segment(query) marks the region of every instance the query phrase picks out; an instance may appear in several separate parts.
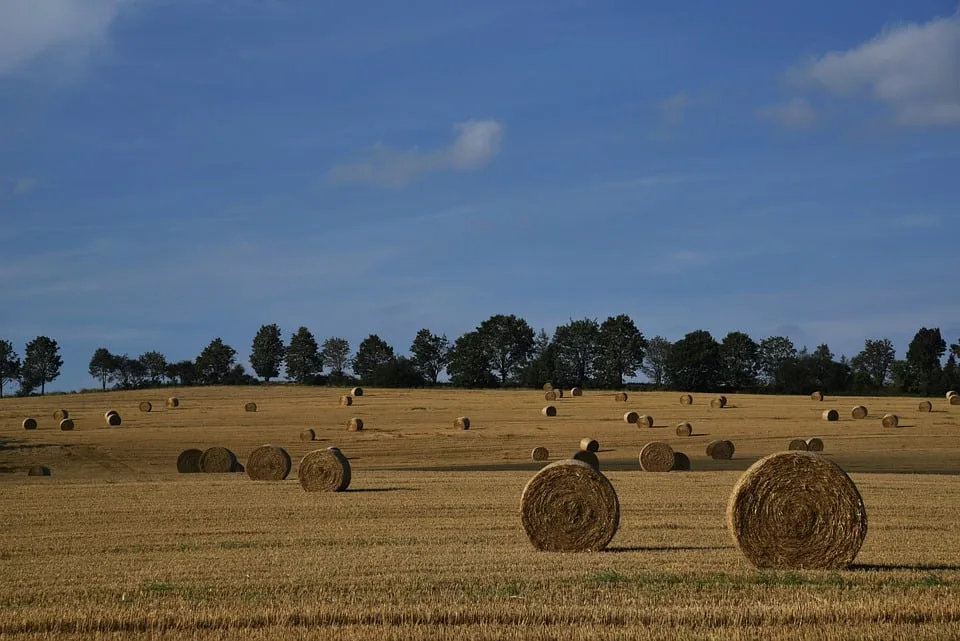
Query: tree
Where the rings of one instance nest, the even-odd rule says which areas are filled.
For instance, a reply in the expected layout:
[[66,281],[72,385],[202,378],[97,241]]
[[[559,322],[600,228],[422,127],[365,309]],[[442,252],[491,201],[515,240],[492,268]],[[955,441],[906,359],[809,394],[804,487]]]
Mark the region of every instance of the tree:
[[301,326],[292,336],[289,342],[286,355],[286,373],[288,378],[299,383],[304,383],[310,377],[314,376],[322,370],[322,363],[317,342],[313,335],[308,328]]
[[21,371],[21,362],[15,351],[12,342],[5,340],[0,340],[0,399],[3,395],[3,388],[5,383],[15,381],[19,379]]
[[501,315],[491,316],[476,329],[484,344],[484,352],[488,355],[490,371],[499,377],[501,384],[505,383],[512,377],[518,374],[529,359],[532,352],[534,340],[534,332],[527,321],[514,315]]
[[190,386],[195,383],[197,375],[197,371],[195,363],[189,359],[177,362],[168,365],[165,371],[166,378],[172,381],[176,381],[180,386]]
[[197,376],[201,384],[224,384],[225,380],[230,374],[235,365],[236,350],[223,342],[221,338],[217,337],[203,350],[196,360],[196,366]]
[[550,335],[542,328],[535,336],[533,349],[527,363],[520,372],[519,378],[522,385],[528,387],[541,388],[545,383],[557,380],[556,361],[556,346],[552,343]]
[[460,387],[477,388],[496,387],[497,379],[490,370],[490,356],[487,351],[487,344],[477,329],[464,334],[456,340],[451,350],[451,358],[447,368],[453,384]]
[[261,325],[253,340],[249,359],[255,373],[267,382],[279,376],[281,366],[283,362],[286,350],[283,342],[280,328],[277,324]]
[[366,382],[370,381],[373,374],[378,368],[394,359],[395,355],[392,347],[375,334],[371,334],[360,343],[352,364],[353,371],[361,380]]
[[26,386],[34,388],[39,384],[42,396],[45,392],[45,384],[52,382],[59,377],[63,362],[57,341],[45,336],[39,336],[26,345],[25,356],[22,366],[22,377]]
[[576,386],[581,387],[594,378],[596,364],[599,358],[599,345],[600,327],[596,319],[571,320],[568,324],[557,327],[554,333],[553,343],[556,347],[556,353],[559,384],[568,387]]
[[422,328],[417,333],[411,345],[412,363],[424,379],[436,384],[440,374],[450,362],[450,349],[449,342],[445,334],[439,336],[433,334],[428,328]]
[[941,394],[942,374],[940,361],[946,350],[946,344],[941,335],[939,328],[921,328],[908,346],[906,358],[909,391],[926,395]]
[[150,380],[152,385],[157,386],[161,384],[162,379],[166,377],[167,365],[167,361],[164,355],[158,351],[151,351],[141,354],[137,359],[143,370],[145,378]]
[[609,317],[600,325],[598,338],[599,354],[597,361],[598,374],[603,383],[610,386],[621,387],[625,377],[634,377],[643,364],[647,342],[645,338],[627,314]]
[[101,347],[96,349],[90,361],[88,371],[91,376],[101,382],[102,390],[105,391],[107,382],[118,368],[119,364],[117,357],[106,348]]
[[760,343],[758,350],[758,361],[760,369],[768,386],[774,390],[780,390],[784,385],[784,368],[797,357],[797,351],[791,339],[781,336],[774,336],[763,339]]
[[890,376],[893,363],[895,359],[895,351],[892,341],[888,338],[876,339],[866,339],[862,350],[850,361],[854,372],[862,372],[868,376],[874,389],[880,389],[886,384]]
[[331,368],[331,374],[337,377],[342,377],[349,361],[350,349],[350,345],[348,340],[343,338],[332,337],[326,339],[323,344],[321,352],[321,359],[322,365]]
[[960,385],[960,369],[958,369],[957,359],[955,355],[951,352],[948,357],[946,363],[943,368],[943,382],[942,387],[947,390],[957,390]]
[[688,334],[671,346],[665,368],[666,379],[672,388],[693,391],[708,391],[718,387],[721,379],[721,362],[719,345],[708,331],[698,330]]
[[118,389],[128,390],[137,389],[143,387],[148,375],[147,369],[143,362],[138,359],[131,358],[126,354],[115,357],[116,366],[109,376]]
[[641,370],[655,386],[660,387],[665,383],[667,363],[673,344],[669,340],[661,336],[656,336],[648,341],[644,359],[640,367]]
[[375,387],[396,388],[405,388],[422,387],[426,381],[412,360],[403,356],[399,356],[377,366],[369,377],[368,382]]
[[758,357],[759,346],[748,334],[738,331],[732,331],[725,336],[720,345],[720,355],[722,366],[722,373],[721,380],[724,387],[734,390],[748,390],[753,388],[757,383]]

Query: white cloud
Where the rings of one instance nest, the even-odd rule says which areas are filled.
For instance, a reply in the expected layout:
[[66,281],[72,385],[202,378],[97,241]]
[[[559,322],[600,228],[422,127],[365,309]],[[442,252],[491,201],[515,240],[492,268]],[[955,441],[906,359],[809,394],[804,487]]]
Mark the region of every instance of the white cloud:
[[24,195],[33,189],[36,185],[36,179],[31,177],[25,177],[16,181],[14,188],[14,195]]
[[382,145],[375,146],[369,159],[361,162],[334,166],[327,175],[330,181],[336,183],[350,183],[373,184],[391,187],[398,187],[408,184],[421,174],[445,171],[471,171],[481,168],[499,153],[503,132],[502,124],[494,120],[472,121],[456,124],[457,137],[451,145],[431,151],[423,152],[415,148],[405,151],[398,151]]
[[812,126],[817,120],[817,113],[806,98],[798,97],[784,103],[757,108],[757,116],[761,118],[771,120],[783,126],[793,128],[804,128]]
[[124,7],[132,4],[138,0],[0,0],[0,77],[12,73],[33,62],[50,57],[60,62],[71,63],[81,60],[93,49],[103,43],[112,24]]
[[952,16],[937,18],[925,23],[900,24],[883,30],[880,34],[852,49],[826,53],[788,72],[788,79],[798,86],[823,90],[845,98],[862,94],[888,106],[899,125],[926,126],[960,124],[960,11]]

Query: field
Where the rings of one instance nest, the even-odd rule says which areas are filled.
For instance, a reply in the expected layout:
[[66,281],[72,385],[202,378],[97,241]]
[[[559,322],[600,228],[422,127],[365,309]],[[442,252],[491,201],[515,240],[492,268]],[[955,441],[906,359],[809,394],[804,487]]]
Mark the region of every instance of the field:
[[[533,391],[403,391],[370,389],[350,407],[337,406],[342,390],[275,386],[246,388],[198,388],[0,400],[0,638],[130,638],[274,639],[292,637],[355,639],[864,639],[887,638],[933,639],[960,638],[960,408],[935,398],[933,413],[917,412],[918,398],[809,398],[733,395],[725,409],[710,409],[708,395],[682,407],[677,393],[633,393],[626,404],[601,391],[556,401],[558,417],[542,417],[543,394]],[[784,450],[792,437],[822,437],[824,453],[850,473],[866,501],[870,531],[854,567],[843,572],[758,572],[737,552],[723,522],[727,499],[742,470],[765,454]],[[599,441],[601,468],[617,489],[621,508],[620,528],[607,552],[557,555],[533,550],[519,521],[519,497],[524,484],[542,464],[529,458],[533,446],[547,446],[551,460],[567,458],[586,435]],[[283,482],[253,482],[244,474],[177,474],[175,464],[180,450],[224,445],[244,461],[253,448],[266,442],[284,446],[294,459],[293,473]],[[307,451],[336,444],[350,460],[354,479],[344,493],[304,493],[296,479],[296,466]],[[636,454],[648,440],[665,440],[691,457],[691,472],[641,473]],[[717,437],[737,444],[732,461],[713,461],[705,455],[706,444]],[[655,428],[639,428],[622,422],[627,409],[653,415]],[[51,415],[58,408],[69,409],[77,430],[61,433]],[[121,427],[107,427],[102,414],[111,407],[123,415]],[[888,411],[900,415],[901,428],[882,428],[879,418]],[[36,463],[51,467],[51,477],[28,477],[25,470]],[[673,428],[681,419],[693,423],[693,437],[677,437]],[[365,431],[349,433],[344,424],[352,415],[365,419]],[[863,403],[871,412],[866,420],[850,419],[850,407]],[[839,409],[842,420],[830,424],[819,417],[826,408]],[[472,419],[469,431],[454,429],[454,419],[462,414]],[[300,442],[303,428],[316,429],[317,442]],[[39,420],[36,432],[20,428],[26,415]],[[178,409],[163,407],[168,393],[182,399]],[[154,402],[150,414],[136,410],[141,399]],[[244,412],[248,400],[258,403],[258,412]]]

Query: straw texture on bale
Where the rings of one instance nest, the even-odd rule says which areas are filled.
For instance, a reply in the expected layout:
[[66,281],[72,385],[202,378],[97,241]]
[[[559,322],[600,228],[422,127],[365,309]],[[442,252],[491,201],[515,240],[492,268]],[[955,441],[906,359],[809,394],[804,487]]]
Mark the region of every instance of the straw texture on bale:
[[650,472],[667,472],[672,469],[675,461],[673,450],[668,443],[661,441],[653,441],[644,445],[639,454],[639,462],[642,470]]
[[175,408],[179,407],[180,403],[179,398],[175,397],[169,397],[166,402],[166,406],[169,408]]
[[51,476],[51,470],[49,467],[42,465],[34,465],[29,468],[28,472],[28,476]]
[[899,427],[899,419],[898,415],[894,414],[885,414],[882,418],[882,427]]
[[316,437],[316,432],[312,428],[308,428],[300,431],[300,441],[314,441]]
[[589,465],[578,461],[566,460],[548,464],[526,483],[521,496],[521,521],[525,531],[534,548],[541,551],[560,552],[600,551],[606,548],[617,532],[620,514],[618,498],[615,489],[606,477]]
[[122,420],[120,416],[117,412],[113,412],[106,414],[105,418],[107,425],[115,427],[121,425]]
[[570,457],[573,460],[579,461],[587,464],[596,470],[599,471],[600,466],[599,459],[595,453],[587,450],[579,450]]
[[824,399],[824,395],[823,393],[819,391],[815,391],[810,395],[811,400],[818,401],[823,401]]
[[930,401],[923,401],[918,404],[918,412],[932,412],[933,406]]
[[671,471],[689,471],[691,468],[691,463],[689,457],[685,453],[679,452],[674,452],[674,463]]
[[556,392],[555,390],[551,390],[544,393],[544,400],[549,401],[556,401],[558,397]]
[[629,424],[633,424],[638,421],[640,416],[638,412],[633,411],[629,411],[623,415],[623,421]]
[[827,458],[805,452],[781,452],[762,458],[745,471],[732,491],[727,508],[727,525],[737,547],[752,564],[759,568],[788,569],[841,569],[850,565],[858,553],[867,534],[867,513],[861,496],[854,483],[841,468]]
[[947,392],[946,393],[946,398],[948,401],[951,397],[959,395],[956,391],[952,390],[951,390]]
[[316,450],[307,454],[301,461],[298,473],[300,484],[305,491],[312,492],[339,492],[347,489],[351,481],[351,470],[350,463],[338,448],[332,447],[331,448]]
[[531,456],[534,461],[543,461],[548,460],[549,456],[549,450],[545,447],[539,446],[532,449]]
[[465,430],[469,430],[471,425],[469,417],[461,416],[456,419],[454,423],[454,427],[458,429]]
[[109,409],[111,410],[107,410],[104,414],[105,419],[109,419],[110,415],[116,414],[119,415],[118,411],[114,409]]
[[71,418],[66,418],[59,421],[59,426],[61,431],[69,431],[74,430],[75,426],[74,422]]
[[152,411],[152,403],[149,401],[143,401],[139,403],[138,407],[141,412],[148,413]]
[[254,449],[247,458],[246,466],[246,473],[251,480],[273,481],[280,481],[286,479],[291,470],[292,464],[290,456],[284,448],[267,444]]
[[550,382],[544,384],[542,388],[544,392],[551,391],[553,388],[552,383],[548,383]]
[[822,412],[822,419],[831,422],[839,421],[839,412],[835,409],[829,409]]
[[57,409],[53,414],[53,418],[58,421],[69,418],[69,411],[65,409]]
[[553,417],[557,415],[557,410],[555,406],[549,405],[542,408],[541,413],[544,416],[549,417]]
[[822,452],[824,448],[823,441],[819,438],[814,437],[806,439],[807,450],[811,452]]
[[620,392],[615,394],[614,399],[617,402],[625,402],[628,400],[628,396],[625,392]]
[[362,419],[358,417],[353,417],[347,422],[348,430],[353,432],[360,431],[364,430],[364,423]]
[[199,449],[191,448],[181,452],[177,460],[177,469],[179,473],[201,473],[200,460],[204,452]]
[[571,396],[576,397],[582,397],[583,395],[583,391],[581,388],[577,387],[573,387],[570,392],[571,392]]
[[228,473],[234,471],[237,464],[237,460],[235,454],[230,450],[224,447],[219,446],[215,446],[205,450],[200,457],[200,471],[206,473]]
[[959,405],[960,405],[960,395],[952,395],[948,400],[948,405],[954,406]]
[[728,440],[714,440],[707,445],[706,452],[708,456],[715,460],[728,460],[732,458],[735,449],[733,443]]
[[688,394],[683,394],[680,398],[680,405],[693,405],[693,399],[692,395]]
[[724,406],[724,402],[719,398],[715,398],[710,400],[710,407],[713,408],[723,408]]
[[254,402],[249,402],[245,404],[244,409],[247,412],[256,412],[257,410],[257,404]]
[[676,435],[683,437],[688,437],[692,435],[692,425],[688,422],[682,422],[677,424],[676,429]]
[[808,445],[806,440],[797,438],[799,439],[792,439],[789,444],[788,450],[793,451],[808,451]]
[[599,444],[596,440],[586,437],[581,440],[580,445],[580,449],[586,451],[593,452],[597,452],[599,449]]
[[354,387],[351,391],[351,396],[358,397],[363,396],[364,392],[363,388],[359,387]]
[[33,430],[37,429],[38,425],[37,421],[31,417],[27,417],[22,421],[22,425],[23,429],[28,430]]
[[851,411],[851,416],[855,419],[864,419],[868,416],[868,411],[866,407],[862,405],[859,405],[854,407]]
[[345,395],[340,397],[339,405],[344,406],[351,406],[353,403],[353,396]]
[[636,421],[636,425],[641,428],[652,428],[654,425],[654,421],[652,416],[648,415],[640,415]]
[[564,394],[563,389],[561,388],[556,388],[553,390],[556,394],[558,399],[563,398]]

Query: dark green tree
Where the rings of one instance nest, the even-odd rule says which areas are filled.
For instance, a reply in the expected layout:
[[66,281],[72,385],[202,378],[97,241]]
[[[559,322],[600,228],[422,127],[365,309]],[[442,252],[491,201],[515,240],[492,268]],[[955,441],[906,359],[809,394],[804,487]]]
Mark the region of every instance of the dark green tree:
[[888,337],[880,339],[865,339],[864,347],[851,361],[852,368],[855,373],[862,372],[867,375],[872,383],[873,389],[879,390],[886,384],[890,376],[895,357],[895,349],[892,342]]
[[533,349],[534,331],[525,320],[514,315],[493,315],[476,329],[484,344],[484,351],[489,357],[489,370],[498,377],[502,385],[519,373],[528,361]]
[[450,358],[450,349],[449,342],[445,334],[438,336],[426,328],[422,328],[417,333],[411,345],[410,350],[413,365],[425,380],[436,384],[440,374],[448,365]]
[[665,373],[667,382],[673,389],[695,391],[709,391],[719,387],[722,368],[719,345],[709,332],[704,330],[698,330],[688,334],[682,339],[672,345],[666,362]]
[[490,356],[487,351],[487,344],[478,331],[474,330],[464,334],[456,340],[451,350],[451,359],[447,369],[453,384],[460,387],[473,388],[488,388],[497,386],[497,379],[490,370]]
[[88,371],[91,376],[101,382],[102,390],[105,391],[107,383],[111,376],[119,369],[119,362],[116,356],[111,353],[107,348],[101,347],[96,349],[90,361]]
[[942,388],[942,371],[940,361],[946,350],[946,344],[941,335],[939,328],[921,328],[917,333],[909,345],[906,356],[908,376],[908,391],[927,395],[938,395],[943,392]]
[[308,328],[302,326],[291,336],[286,352],[286,377],[298,383],[303,383],[320,372],[322,368],[322,362],[317,341]]
[[421,387],[427,382],[412,360],[403,356],[399,356],[377,366],[370,376],[368,382],[375,387],[394,388],[410,388]]
[[22,378],[27,387],[33,388],[40,387],[42,396],[45,392],[45,384],[52,382],[59,377],[63,362],[57,341],[45,336],[38,336],[26,345],[25,356],[22,366]]
[[143,387],[148,377],[148,372],[146,367],[139,359],[131,358],[126,354],[115,356],[116,362],[116,366],[110,375],[111,381],[115,383],[115,388],[123,390],[129,390],[138,389]]
[[600,326],[598,339],[599,353],[596,366],[598,371],[598,376],[604,385],[621,388],[626,377],[634,377],[643,364],[647,342],[644,336],[638,329],[632,319],[627,314],[608,317]]
[[785,375],[784,368],[797,358],[797,351],[790,338],[782,336],[774,336],[763,339],[760,343],[758,350],[758,364],[765,381],[771,390],[780,391],[785,387]]
[[656,387],[662,387],[666,381],[666,373],[668,361],[673,344],[667,339],[661,336],[656,336],[647,341],[644,359],[640,367],[641,370]]
[[958,367],[956,356],[951,352],[948,357],[946,363],[943,368],[943,382],[942,387],[946,390],[952,390],[957,391],[960,386],[960,371]]
[[376,334],[371,334],[360,343],[352,364],[353,371],[363,382],[370,382],[373,374],[379,367],[393,360],[395,356],[393,348]]
[[348,339],[336,337],[326,338],[323,344],[321,352],[321,357],[322,365],[331,368],[331,376],[340,377],[344,376],[345,370],[350,360],[350,345]]
[[279,376],[286,350],[283,341],[280,327],[276,324],[261,325],[253,340],[249,361],[255,373],[267,382]]
[[143,369],[146,379],[154,386],[159,386],[165,377],[168,365],[166,358],[163,353],[156,351],[149,351],[140,355],[137,359]]
[[520,376],[520,381],[523,386],[528,387],[540,388],[546,383],[559,380],[556,368],[556,349],[549,334],[542,328],[535,336],[533,349],[529,360],[522,370]]
[[225,384],[225,380],[235,367],[236,350],[223,342],[221,338],[217,337],[206,347],[197,358],[195,363],[198,381],[202,384],[210,384],[214,385]]
[[596,365],[600,356],[599,346],[600,326],[596,320],[587,318],[580,320],[571,320],[568,324],[557,327],[554,333],[553,342],[556,348],[558,383],[564,387],[583,386],[594,379]]
[[166,378],[171,381],[175,381],[179,386],[190,386],[194,385],[197,379],[197,371],[195,363],[190,360],[184,360],[168,364],[165,373]]
[[738,331],[732,331],[725,336],[720,345],[720,354],[722,365],[722,386],[734,390],[749,390],[755,387],[757,381],[758,359],[759,346],[748,334]]
[[3,395],[3,390],[5,383],[19,380],[21,372],[21,363],[19,358],[15,351],[12,342],[5,340],[0,340],[0,399]]

